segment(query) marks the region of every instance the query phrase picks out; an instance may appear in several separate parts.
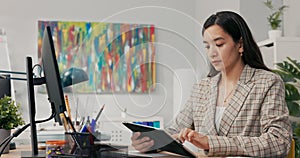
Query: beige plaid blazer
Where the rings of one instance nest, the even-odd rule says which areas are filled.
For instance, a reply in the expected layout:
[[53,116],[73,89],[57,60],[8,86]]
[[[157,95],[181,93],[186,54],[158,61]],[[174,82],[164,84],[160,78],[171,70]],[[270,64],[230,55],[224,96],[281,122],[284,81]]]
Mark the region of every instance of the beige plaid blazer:
[[292,131],[288,116],[289,115],[285,100],[285,91],[283,82],[280,77],[273,73],[264,70],[251,68],[250,66],[246,65],[240,77],[233,95],[223,114],[218,133],[215,126],[215,118],[216,104],[218,92],[218,82],[221,76],[220,73],[214,77],[202,79],[199,83],[194,85],[191,96],[184,108],[178,115],[174,121],[173,125],[166,130],[173,134],[177,133],[184,128],[191,128],[199,132],[204,132],[208,137],[210,149],[207,151],[208,156],[240,156],[263,157],[285,157],[289,151],[292,137]]

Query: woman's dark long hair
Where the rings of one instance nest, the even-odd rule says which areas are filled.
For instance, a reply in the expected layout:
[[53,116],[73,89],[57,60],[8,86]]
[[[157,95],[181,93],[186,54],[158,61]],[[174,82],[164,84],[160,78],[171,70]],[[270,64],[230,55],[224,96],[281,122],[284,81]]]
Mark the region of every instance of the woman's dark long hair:
[[[217,12],[217,13],[210,16],[205,22],[203,26],[202,33],[202,37],[203,35],[205,30],[211,26],[213,25],[217,25],[221,27],[227,33],[233,38],[233,41],[237,43],[241,38],[243,42],[243,48],[244,50],[242,58],[243,62],[251,67],[265,70],[270,71],[270,69],[264,64],[261,52],[258,46],[253,38],[252,34],[247,24],[243,18],[238,14],[234,12],[230,11],[220,11],[222,12]],[[209,76],[213,76],[216,74],[216,70],[214,69],[212,65],[211,64],[211,69],[209,74],[207,75]]]

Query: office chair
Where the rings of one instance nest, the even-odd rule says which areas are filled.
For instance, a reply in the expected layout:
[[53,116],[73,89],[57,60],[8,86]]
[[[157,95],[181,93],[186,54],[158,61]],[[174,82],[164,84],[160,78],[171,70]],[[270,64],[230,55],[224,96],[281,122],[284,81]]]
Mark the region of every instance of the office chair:
[[292,139],[292,142],[290,150],[286,158],[295,158],[295,141],[296,140]]

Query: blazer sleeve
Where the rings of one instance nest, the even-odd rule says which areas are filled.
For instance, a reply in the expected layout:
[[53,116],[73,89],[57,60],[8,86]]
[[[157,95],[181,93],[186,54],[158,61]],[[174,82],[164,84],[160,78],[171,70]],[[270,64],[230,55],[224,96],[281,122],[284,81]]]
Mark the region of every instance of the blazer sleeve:
[[285,100],[285,95],[284,86],[283,82],[280,77],[276,75],[272,75],[265,83],[262,93],[255,95],[264,95],[260,107],[260,113],[259,118],[260,125],[259,130],[256,131],[261,134],[253,133],[253,135],[259,135],[257,136],[226,136],[208,135],[209,144],[210,148],[207,153],[209,156],[228,155],[244,155],[254,157],[284,157],[288,154],[291,142],[292,137],[292,133],[291,126],[289,120],[289,114]]

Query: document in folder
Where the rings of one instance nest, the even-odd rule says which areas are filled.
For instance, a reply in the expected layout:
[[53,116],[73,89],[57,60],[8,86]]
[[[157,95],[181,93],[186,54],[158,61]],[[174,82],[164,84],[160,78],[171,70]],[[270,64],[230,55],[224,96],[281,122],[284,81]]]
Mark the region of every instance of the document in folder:
[[170,152],[185,156],[190,157],[196,157],[196,155],[172,137],[165,131],[164,130],[151,127],[143,125],[136,124],[132,123],[125,123],[124,121],[123,125],[124,125],[132,131],[135,132],[141,132],[141,137],[147,136],[148,137],[154,140],[154,144],[151,148],[151,150],[167,151]]

